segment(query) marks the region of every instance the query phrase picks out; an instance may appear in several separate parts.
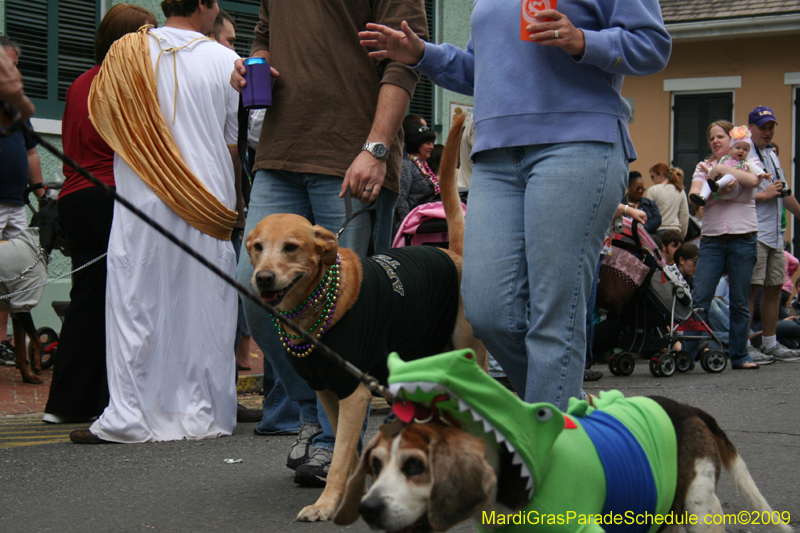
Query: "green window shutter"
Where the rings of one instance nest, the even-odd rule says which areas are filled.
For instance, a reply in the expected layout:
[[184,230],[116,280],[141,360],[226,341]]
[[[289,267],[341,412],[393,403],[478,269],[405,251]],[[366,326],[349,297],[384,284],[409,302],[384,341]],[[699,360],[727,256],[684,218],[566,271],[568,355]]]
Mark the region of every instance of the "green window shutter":
[[58,37],[59,41],[57,82],[58,86],[58,100],[64,103],[67,90],[74,80],[95,65],[94,56],[94,41],[97,24],[96,0],[60,0],[58,10]]
[[99,0],[6,0],[6,27],[8,36],[20,44],[22,50],[19,65],[26,91],[37,108],[36,116],[40,118],[61,119],[67,89],[76,78],[94,65],[94,37],[98,19]]
[[693,174],[697,163],[707,158],[710,154],[706,133],[709,123],[719,120],[733,120],[733,93],[729,92],[719,93],[685,94],[675,95],[673,108],[674,128],[672,166],[681,168],[684,172],[684,186],[686,190],[690,189]]
[[48,99],[49,94],[48,73],[48,48],[49,22],[47,0],[6,0],[6,30],[9,37],[20,45],[22,52],[18,66],[23,78],[26,94],[33,99]]
[[[421,75],[420,80],[415,89],[414,96],[410,103],[409,110],[409,114],[416,114],[424,117],[428,124],[432,126],[434,123],[434,85],[427,76]],[[429,40],[433,42],[435,35],[434,0],[425,0],[425,7],[427,18],[429,36]]]

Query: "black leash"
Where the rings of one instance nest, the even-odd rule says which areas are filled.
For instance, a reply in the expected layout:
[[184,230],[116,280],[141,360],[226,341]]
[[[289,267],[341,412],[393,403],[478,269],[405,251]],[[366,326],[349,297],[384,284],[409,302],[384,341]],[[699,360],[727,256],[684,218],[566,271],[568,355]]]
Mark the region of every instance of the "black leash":
[[[323,354],[332,360],[340,367],[356,377],[369,388],[372,393],[380,395],[390,402],[394,402],[394,395],[375,378],[363,372],[322,343],[315,337],[307,333],[290,319],[282,315],[271,305],[263,301],[256,295],[171,233],[159,223],[152,219],[123,197],[62,152],[47,142],[26,123],[21,118],[19,111],[12,105],[7,102],[0,102],[0,108],[9,120],[11,124],[0,128],[0,135],[7,136],[19,130],[34,139],[47,150],[75,170],[82,176],[103,190],[105,194],[121,204],[165,237],[236,289],[239,293],[284,324],[297,332],[303,340],[311,344]],[[373,207],[373,205],[356,213],[353,217]]]
[[346,215],[345,220],[341,228],[336,232],[337,241],[349,223],[358,216],[365,213],[369,213],[371,220],[371,230],[367,256],[374,255],[374,229],[377,216],[376,207],[376,202],[371,203],[365,207],[355,212],[353,212],[351,193],[349,187],[345,190],[345,207]]

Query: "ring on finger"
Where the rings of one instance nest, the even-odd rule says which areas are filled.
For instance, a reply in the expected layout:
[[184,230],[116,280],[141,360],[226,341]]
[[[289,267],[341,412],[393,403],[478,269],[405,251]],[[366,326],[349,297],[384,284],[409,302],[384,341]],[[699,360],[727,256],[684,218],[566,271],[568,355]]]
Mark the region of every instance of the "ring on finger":
[[554,39],[558,39],[560,38],[559,33],[559,31],[558,30],[554,30]]
[[373,190],[373,188],[364,188],[364,192],[372,192]]

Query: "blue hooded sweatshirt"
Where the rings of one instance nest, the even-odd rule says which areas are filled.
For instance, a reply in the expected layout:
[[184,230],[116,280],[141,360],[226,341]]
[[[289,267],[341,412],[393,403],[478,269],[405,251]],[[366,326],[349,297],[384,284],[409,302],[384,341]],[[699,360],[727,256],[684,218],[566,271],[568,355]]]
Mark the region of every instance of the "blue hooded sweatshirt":
[[582,57],[571,56],[562,49],[520,39],[521,0],[475,0],[471,21],[471,35],[466,51],[451,45],[426,43],[424,58],[415,67],[436,84],[452,91],[474,96],[475,141],[472,153],[503,147],[572,142],[595,141],[613,143],[621,136],[627,157],[631,162],[636,156],[627,128],[631,108],[620,92],[624,75],[647,75],[663,70],[668,60],[671,49],[671,39],[663,24],[659,2],[655,0],[560,0],[556,8],[585,34],[586,47]]

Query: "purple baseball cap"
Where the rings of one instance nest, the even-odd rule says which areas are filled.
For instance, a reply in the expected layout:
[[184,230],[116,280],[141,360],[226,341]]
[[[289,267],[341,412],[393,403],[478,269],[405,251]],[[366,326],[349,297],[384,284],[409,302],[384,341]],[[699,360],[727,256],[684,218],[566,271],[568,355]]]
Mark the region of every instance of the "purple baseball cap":
[[750,112],[748,119],[748,124],[755,124],[759,127],[763,127],[767,122],[772,121],[777,123],[773,110],[766,106],[758,106]]

